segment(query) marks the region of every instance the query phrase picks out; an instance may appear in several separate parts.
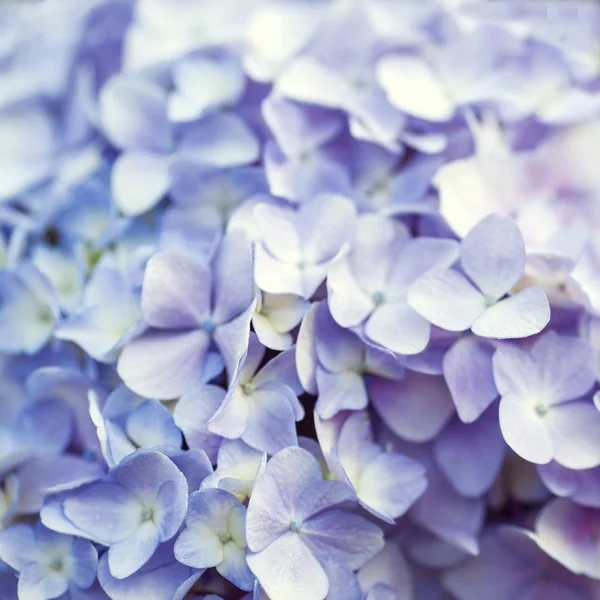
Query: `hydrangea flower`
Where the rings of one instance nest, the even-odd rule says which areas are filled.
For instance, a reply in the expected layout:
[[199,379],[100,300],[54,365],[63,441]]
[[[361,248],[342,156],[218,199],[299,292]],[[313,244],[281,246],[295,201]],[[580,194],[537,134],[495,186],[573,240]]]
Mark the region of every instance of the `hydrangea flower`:
[[246,563],[245,523],[246,509],[231,493],[215,488],[201,490],[190,495],[188,510],[184,529],[178,537],[174,547],[175,556],[180,563],[196,568],[216,567],[219,573],[243,590],[252,590],[254,578]]
[[583,469],[600,465],[600,414],[589,398],[584,396],[592,388],[597,376],[594,351],[582,340],[548,332],[535,341],[529,353],[515,346],[503,345],[494,354],[494,377],[501,396],[499,413],[502,432],[505,439],[517,454],[534,463],[545,464],[554,459],[565,467]]
[[98,556],[95,548],[89,541],[49,530],[38,522],[34,525],[20,524],[14,525],[0,532],[0,558],[19,573],[18,599],[47,600],[58,597],[77,598],[77,590],[84,590],[90,588],[96,579]]
[[345,244],[352,241],[356,214],[356,210],[351,201],[338,195],[325,195],[305,201],[297,210],[287,207],[262,203],[254,207],[254,215],[262,237],[255,250],[256,254],[255,278],[257,284],[263,291],[276,294],[294,294],[306,299],[310,298],[326,277],[329,265]]
[[460,255],[461,266],[467,276],[453,269],[431,271],[417,281],[411,288],[408,295],[408,304],[419,314],[435,325],[451,331],[462,331],[470,329],[478,336],[504,339],[526,337],[540,332],[550,320],[550,310],[544,290],[537,286],[529,287],[504,299],[523,275],[525,264],[525,248],[519,229],[510,218],[492,214],[470,231],[461,244]]
[[355,498],[351,488],[343,482],[323,481],[321,469],[316,459],[302,448],[289,447],[281,451],[268,462],[265,471],[256,481],[247,512],[246,537],[250,553],[247,558],[249,566],[269,596],[276,597],[282,594],[291,600],[297,598],[324,600],[329,590],[329,571],[337,565],[352,569],[358,569],[384,547],[381,530],[360,516],[351,513],[344,507]]
[[359,221],[357,241],[350,252],[335,262],[328,275],[329,308],[333,317],[341,327],[361,327],[361,332],[368,341],[399,354],[417,354],[426,348],[430,336],[430,323],[409,305],[407,295],[412,285],[428,271],[451,266],[458,257],[458,246],[454,240],[422,238],[411,239],[405,229],[390,220],[374,215],[365,215]]
[[167,399],[179,396],[201,380],[207,354],[213,341],[223,356],[228,372],[232,377],[246,350],[254,293],[252,277],[252,253],[247,239],[242,232],[232,232],[225,236],[211,263],[192,254],[165,251],[157,254],[149,262],[145,273],[142,294],[142,317],[152,329],[125,346],[118,360],[118,372],[129,388],[143,396]]
[[108,562],[111,574],[118,579],[123,579],[133,574],[149,560],[160,543],[169,540],[176,535],[184,519],[187,509],[188,487],[185,477],[172,461],[160,452],[144,449],[128,456],[102,480],[56,494],[43,508],[41,514],[43,522],[55,530],[73,533],[109,547]]

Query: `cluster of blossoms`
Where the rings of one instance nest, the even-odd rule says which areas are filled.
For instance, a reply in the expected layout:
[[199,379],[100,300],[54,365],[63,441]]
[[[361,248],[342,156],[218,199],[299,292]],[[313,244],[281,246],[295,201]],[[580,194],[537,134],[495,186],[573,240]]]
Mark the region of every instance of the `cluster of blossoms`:
[[527,5],[483,0],[49,0],[0,3],[0,594],[2,600],[595,600],[600,598],[600,169],[600,6],[584,2]]

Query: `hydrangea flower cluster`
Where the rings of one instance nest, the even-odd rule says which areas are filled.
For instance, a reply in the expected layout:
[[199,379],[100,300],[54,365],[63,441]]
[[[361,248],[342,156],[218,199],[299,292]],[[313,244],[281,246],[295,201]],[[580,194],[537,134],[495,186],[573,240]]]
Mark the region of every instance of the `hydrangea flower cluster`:
[[600,170],[600,5],[581,1],[528,4],[482,0],[48,0],[0,4],[0,600],[596,600],[600,595]]

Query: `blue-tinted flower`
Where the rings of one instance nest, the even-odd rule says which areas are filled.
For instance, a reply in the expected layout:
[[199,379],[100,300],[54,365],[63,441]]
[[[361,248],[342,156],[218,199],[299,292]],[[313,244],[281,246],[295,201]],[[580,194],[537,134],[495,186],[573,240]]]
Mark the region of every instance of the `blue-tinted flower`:
[[66,598],[77,597],[77,588],[86,589],[91,587],[95,580],[98,561],[98,556],[94,547],[89,541],[54,532],[38,523],[34,526],[23,524],[14,525],[0,533],[0,558],[19,573],[18,594],[19,599],[48,600],[67,594]]
[[254,578],[246,563],[246,549],[245,526],[246,508],[231,494],[221,489],[205,489],[192,494],[189,499],[189,506],[184,529],[177,539],[174,549],[177,560],[189,566],[196,568],[216,567],[217,571],[240,588],[248,591],[253,588]]
[[532,286],[504,299],[522,277],[525,265],[525,248],[519,229],[510,218],[494,215],[486,218],[467,235],[461,245],[461,266],[468,277],[453,269],[431,271],[418,280],[411,288],[408,295],[408,301],[411,307],[433,324],[451,331],[463,331],[470,328],[475,334],[483,337],[504,339],[526,337],[540,332],[549,321],[550,313],[547,297],[540,287]]
[[157,254],[148,262],[142,292],[142,314],[145,321],[152,329],[125,346],[118,360],[118,372],[128,387],[142,396],[166,399],[177,397],[201,381],[207,354],[213,341],[223,357],[230,377],[234,374],[240,360],[246,351],[254,292],[252,277],[252,254],[247,238],[240,232],[233,232],[226,235],[212,263],[191,254],[166,251]]
[[264,473],[258,478],[248,507],[246,533],[249,551],[248,564],[269,596],[274,597],[283,594],[291,600],[299,598],[322,600],[326,597],[330,586],[327,572],[336,567],[354,569],[360,568],[384,546],[381,530],[361,517],[348,511],[345,506],[356,497],[347,483],[335,481],[323,481],[321,469],[316,459],[303,449],[291,447],[280,452],[268,462]]
[[356,210],[351,201],[338,195],[324,195],[305,202],[296,210],[290,207],[277,205],[259,204],[254,208],[254,215],[261,234],[260,242],[255,248],[256,256],[255,276],[258,287],[264,291],[275,294],[294,294],[307,299],[311,297],[325,278],[331,262],[346,243],[353,240]]
[[185,516],[187,508],[188,486],[184,475],[168,457],[156,451],[141,450],[127,457],[102,480],[60,493],[44,506],[41,513],[43,522],[55,530],[73,533],[109,547],[108,556],[111,575],[119,579],[128,577],[139,569],[149,560],[160,543],[169,540],[176,535]]
[[548,332],[538,339],[528,352],[514,346],[501,346],[494,355],[494,375],[497,387],[502,397],[500,403],[500,424],[505,440],[517,454],[532,462],[540,464],[548,463],[553,459],[567,468],[585,469],[600,465],[600,414],[589,398],[585,399],[585,394],[590,391],[597,377],[594,351],[588,344],[580,339],[558,335],[554,332]]
[[430,270],[448,267],[458,258],[458,246],[454,240],[423,238],[411,240],[406,230],[392,221],[375,215],[364,215],[359,222],[357,241],[351,252],[335,262],[328,275],[329,308],[334,319],[343,327],[360,327],[360,331],[368,341],[399,354],[417,354],[426,348],[430,336],[430,326],[428,321],[409,305],[407,295],[413,283]]
[[266,350],[258,341],[255,335],[251,334],[247,355],[235,379],[231,384],[223,402],[208,423],[208,430],[228,439],[240,439],[257,450],[273,455],[285,447],[297,444],[295,422],[304,418],[304,410],[297,398],[300,388],[296,373],[294,348],[288,349],[257,371]]

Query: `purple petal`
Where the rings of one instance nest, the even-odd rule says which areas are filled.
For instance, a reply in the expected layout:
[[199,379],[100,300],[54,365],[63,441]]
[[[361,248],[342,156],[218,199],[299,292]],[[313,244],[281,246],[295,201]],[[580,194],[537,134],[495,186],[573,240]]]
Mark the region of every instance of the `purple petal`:
[[548,463],[554,457],[555,447],[544,416],[537,413],[536,406],[529,398],[513,393],[507,393],[501,398],[499,412],[500,425],[505,441],[518,455],[530,462],[541,464]]
[[518,227],[512,218],[506,216],[494,214],[487,217],[474,227],[463,240],[461,246],[461,264],[465,272],[489,300],[497,300],[509,292],[522,276],[525,268],[525,245]]
[[538,471],[545,485],[553,494],[563,497],[569,497],[578,504],[596,508],[600,508],[600,468],[598,467],[591,469],[574,471],[563,466],[554,461],[545,465],[538,466]]
[[225,395],[225,391],[217,386],[209,385],[192,389],[181,397],[175,407],[173,415],[175,423],[182,431],[185,437],[188,447],[201,449],[206,453],[211,462],[215,462],[222,437],[214,434],[208,429],[208,422],[219,408]]
[[166,150],[171,140],[171,129],[166,114],[166,93],[162,88],[145,78],[122,74],[111,78],[101,91],[99,98],[100,119],[105,133],[114,145],[123,149],[136,149],[160,151]]
[[134,533],[116,544],[111,546],[108,551],[108,563],[111,574],[118,579],[124,579],[132,575],[142,567],[151,558],[159,544],[159,534],[155,525],[150,521],[146,521],[139,526]]
[[108,545],[121,541],[133,533],[137,529],[142,509],[141,505],[134,495],[123,487],[115,483],[100,482],[91,484],[70,494],[63,504],[64,513],[67,518],[71,522],[91,539],[103,544]]
[[498,395],[495,383],[492,365],[493,347],[473,336],[458,339],[445,354],[443,364],[444,376],[452,396],[459,417],[464,423],[475,422]]
[[300,530],[303,542],[307,545],[319,560],[331,560],[345,565],[353,570],[360,568],[380,551],[384,547],[383,535],[381,529],[360,516],[341,510],[334,509],[321,512],[305,521]]
[[448,389],[442,377],[426,375],[408,371],[403,381],[393,381],[376,378],[371,381],[368,388],[370,396],[377,411],[388,426],[398,435],[405,440],[417,442],[423,442],[433,439],[450,419],[454,411],[452,400]]
[[600,413],[591,402],[575,401],[551,407],[544,419],[555,448],[554,458],[557,462],[566,467],[574,469],[589,469],[600,465]]
[[419,278],[410,288],[407,296],[409,305],[417,312],[431,323],[437,326],[450,331],[463,331],[470,328],[477,319],[484,313],[486,306],[484,297],[476,288],[472,286],[464,276],[453,270],[432,271]]
[[165,251],[154,255],[147,263],[144,278],[142,294],[142,312],[145,320],[150,326],[163,329],[176,329],[195,328],[210,317],[211,287],[210,269],[206,263],[191,254],[169,251]]
[[467,497],[479,497],[489,490],[500,471],[506,450],[506,446],[498,423],[497,408],[493,405],[474,423],[464,424],[457,417],[442,431],[435,441],[433,446],[434,454],[437,464],[457,491]]
[[117,368],[120,376],[130,389],[145,397],[154,397],[160,399],[170,399],[180,396],[200,382],[210,341],[208,334],[200,329],[186,332],[151,331],[134,340],[124,347],[120,355]]
[[330,419],[340,411],[345,410],[360,410],[368,406],[368,398],[362,375],[352,371],[341,373],[330,373],[319,366],[317,372],[318,397],[315,409],[322,419]]
[[600,564],[598,560],[599,549],[598,542],[598,532],[600,528],[600,510],[579,506],[565,499],[555,499],[543,508],[536,521],[536,533],[538,537],[540,547],[547,553],[574,573],[582,574],[595,579],[600,578]]
[[326,194],[314,198],[302,204],[297,214],[297,228],[300,239],[300,248],[303,259],[310,264],[319,264],[332,260],[345,242],[353,241],[356,219],[356,209],[354,204],[349,200],[341,196],[332,194]]
[[507,339],[527,337],[540,332],[548,323],[550,319],[550,309],[546,295],[542,288],[535,286],[523,290],[512,296],[500,301],[486,309],[472,324],[472,331],[477,335],[488,338]]
[[372,311],[375,307],[375,302],[359,285],[351,269],[350,263],[346,257],[342,257],[333,262],[327,274],[328,301],[330,312],[337,323],[343,327],[351,327],[360,324]]
[[169,164],[167,156],[138,151],[124,153],[118,157],[114,164],[111,177],[111,193],[118,208],[127,216],[138,216],[155,207],[169,189],[171,180],[169,170]]
[[217,324],[227,323],[240,315],[252,304],[254,297],[254,291],[252,251],[250,240],[244,232],[238,230],[227,233],[221,243],[214,265],[215,276],[214,285],[214,300],[213,319]]
[[378,306],[370,316],[365,326],[365,334],[372,341],[396,353],[406,355],[417,354],[424,350],[429,341],[430,331],[430,323],[407,304],[403,302],[395,302]]
[[216,168],[224,168],[244,165],[254,162],[259,156],[260,147],[256,136],[240,117],[232,113],[223,112],[209,116],[187,127],[184,131],[178,155],[183,159],[188,160]]
[[329,590],[329,583],[326,573],[297,533],[289,531],[259,552],[248,554],[247,561],[250,568],[269,597],[283,596],[288,600],[324,600]]
[[544,380],[551,385],[554,397],[558,400],[565,401],[575,399],[587,393],[596,381],[596,359],[594,350],[586,341],[573,337],[562,336],[553,331],[548,331],[536,341],[531,350],[531,355],[540,369]]

